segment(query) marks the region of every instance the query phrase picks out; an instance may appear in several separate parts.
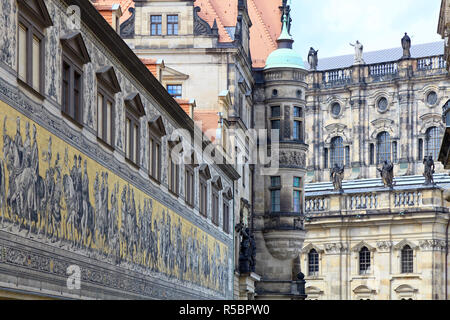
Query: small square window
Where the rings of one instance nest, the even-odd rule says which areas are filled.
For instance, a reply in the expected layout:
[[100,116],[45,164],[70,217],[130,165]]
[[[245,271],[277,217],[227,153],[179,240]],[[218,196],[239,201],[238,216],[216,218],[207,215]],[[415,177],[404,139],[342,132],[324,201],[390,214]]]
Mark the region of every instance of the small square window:
[[161,35],[162,33],[162,16],[160,15],[152,15],[151,18],[151,35]]
[[182,85],[167,85],[167,90],[170,95],[174,98],[182,98]]
[[294,188],[300,188],[301,186],[301,178],[299,177],[294,177],[294,181],[293,184]]
[[272,107],[271,108],[271,117],[280,117],[281,115],[281,110],[280,106],[274,106]]
[[168,15],[167,18],[167,34],[170,35],[178,35],[178,15]]

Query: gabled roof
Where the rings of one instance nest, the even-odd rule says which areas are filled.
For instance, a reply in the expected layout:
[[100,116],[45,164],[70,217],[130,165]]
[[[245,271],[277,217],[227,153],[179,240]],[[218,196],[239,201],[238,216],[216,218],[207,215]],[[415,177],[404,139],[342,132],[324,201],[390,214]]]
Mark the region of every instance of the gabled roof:
[[[403,49],[400,47],[363,53],[363,58],[366,64],[375,64],[400,60],[403,54]],[[345,68],[352,66],[354,62],[354,57],[353,53],[348,55],[338,56],[326,58],[321,58],[319,57],[317,71]],[[418,58],[443,55],[444,53],[444,41],[430,43],[413,45],[411,47],[411,58]],[[304,63],[308,70],[310,67],[306,60]]]
[[73,31],[64,35],[60,38],[61,44],[76,58],[83,64],[85,64],[91,61],[89,54],[82,36],[79,31]]
[[130,94],[123,100],[125,101],[125,105],[130,108],[132,112],[134,112],[137,116],[141,117],[141,116],[145,115],[145,110],[140,97],[140,93],[135,92]]
[[161,116],[156,116],[156,117],[149,121],[150,128],[155,132],[161,137],[166,135],[166,130]]

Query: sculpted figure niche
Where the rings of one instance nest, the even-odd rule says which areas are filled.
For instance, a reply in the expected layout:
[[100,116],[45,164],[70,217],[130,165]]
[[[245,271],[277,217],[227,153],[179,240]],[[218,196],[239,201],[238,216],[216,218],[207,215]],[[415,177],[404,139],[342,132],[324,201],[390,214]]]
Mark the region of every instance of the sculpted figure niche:
[[432,185],[434,184],[434,180],[433,175],[435,172],[435,165],[432,156],[430,155],[431,156],[426,156],[423,161],[424,167],[424,171],[423,175],[425,178],[425,185]]
[[377,168],[377,169],[380,173],[381,177],[385,187],[393,188],[394,183],[393,181],[394,177],[393,168],[393,164],[385,160],[381,169]]
[[343,190],[342,186],[342,182],[344,178],[344,165],[339,166],[336,162],[334,166],[330,171],[330,177],[333,183],[334,189],[335,191],[339,191],[342,192]]

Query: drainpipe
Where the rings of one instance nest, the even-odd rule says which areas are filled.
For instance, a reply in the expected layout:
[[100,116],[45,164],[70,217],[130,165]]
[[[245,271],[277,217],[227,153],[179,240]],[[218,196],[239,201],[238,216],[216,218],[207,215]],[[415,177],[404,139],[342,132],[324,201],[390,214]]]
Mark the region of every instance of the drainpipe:
[[[233,200],[233,206],[232,204],[233,210],[233,222],[232,226],[233,232],[233,257],[232,268],[233,274],[232,278],[233,284],[232,282],[233,300],[234,298],[234,289],[236,272],[235,265],[235,259],[236,255],[235,252],[236,246],[235,241],[236,237],[235,222],[235,185],[236,181],[233,181],[233,188],[232,192]],[[238,297],[239,295],[239,287],[238,289]]]

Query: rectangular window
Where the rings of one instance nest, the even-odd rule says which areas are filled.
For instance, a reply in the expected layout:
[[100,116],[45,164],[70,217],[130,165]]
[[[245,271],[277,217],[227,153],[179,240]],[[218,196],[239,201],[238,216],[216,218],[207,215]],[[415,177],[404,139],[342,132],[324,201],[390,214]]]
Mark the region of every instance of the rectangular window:
[[274,212],[280,212],[281,208],[280,204],[281,182],[281,178],[282,177],[279,176],[275,177],[271,177],[271,211]]
[[104,90],[98,82],[99,91],[97,95],[97,136],[104,142],[110,146],[114,145],[113,144],[113,121],[114,113],[113,109],[114,101],[109,95],[103,94]]
[[297,190],[294,190],[293,193],[293,204],[294,212],[297,213],[301,213],[301,191]]
[[205,217],[207,217],[207,205],[208,201],[207,188],[207,184],[206,180],[202,179],[200,179],[200,214],[201,214]]
[[132,156],[133,156],[131,160],[135,163],[137,164],[138,160],[138,151],[139,153],[138,146],[138,142],[139,142],[138,138],[139,134],[138,127],[135,123],[133,126],[133,146],[134,148]]
[[27,68],[27,29],[24,25],[20,24],[19,23],[18,42],[18,75],[21,80],[25,82],[27,81],[27,72],[26,74]]
[[138,166],[139,164],[139,159],[140,151],[139,153],[140,145],[140,126],[139,119],[132,112],[126,111],[126,128],[125,132],[126,140],[126,159]]
[[97,134],[101,139],[103,136],[103,113],[104,115],[103,106],[103,95],[99,93],[97,99]]
[[227,201],[224,201],[223,204],[223,229],[225,233],[229,233],[229,206],[227,203]]
[[303,115],[302,108],[300,107],[294,107],[294,117],[303,117]]
[[396,163],[398,161],[397,156],[397,142],[393,142],[392,145],[392,146],[393,162]]
[[281,115],[281,110],[280,106],[274,106],[272,107],[271,108],[271,117],[280,117]]
[[167,34],[170,35],[178,35],[178,15],[168,15],[167,18]]
[[[161,140],[153,134],[151,130],[149,132],[149,173],[152,178],[159,182],[161,177]],[[173,163],[170,157],[169,170],[170,168],[170,164],[174,164]],[[175,189],[171,191],[175,191]]]
[[301,178],[299,177],[294,177],[293,187],[296,188],[301,188]]
[[174,98],[182,98],[182,85],[167,85],[167,90],[170,95]]
[[328,167],[328,148],[324,148],[324,168],[327,169]]
[[179,164],[175,163],[175,159],[173,159],[172,154],[172,149],[173,148],[169,149],[169,165],[168,169],[169,183],[169,190],[173,193],[177,195],[179,194]]
[[375,163],[375,149],[374,144],[371,143],[369,147],[369,151],[370,165],[374,165]]
[[41,93],[43,78],[43,71],[42,67],[43,55],[43,30],[34,23],[34,20],[26,18],[23,13],[19,13],[17,37],[17,75],[19,79],[37,92]]
[[280,120],[272,120],[271,123],[271,129],[274,130],[280,130]]
[[212,222],[217,226],[219,226],[219,196],[216,189],[215,191],[214,189],[212,196]]
[[419,139],[418,142],[418,160],[421,161],[422,161],[424,157],[423,156],[423,139]]
[[162,31],[162,16],[160,15],[152,15],[151,18],[151,35],[155,36],[160,35],[161,35]]
[[293,139],[298,141],[302,140],[302,133],[303,129],[302,126],[302,122],[300,121],[294,121],[293,132]]
[[66,63],[64,61],[63,66],[63,76],[62,87],[63,85],[62,92],[62,111],[69,115],[70,112],[70,94],[69,90],[70,74],[70,66]]
[[345,164],[346,166],[350,166],[350,148],[351,147],[347,146],[345,148]]
[[194,172],[192,166],[186,165],[185,168],[185,186],[186,190],[185,195],[185,199],[188,205],[192,207],[194,206]]

